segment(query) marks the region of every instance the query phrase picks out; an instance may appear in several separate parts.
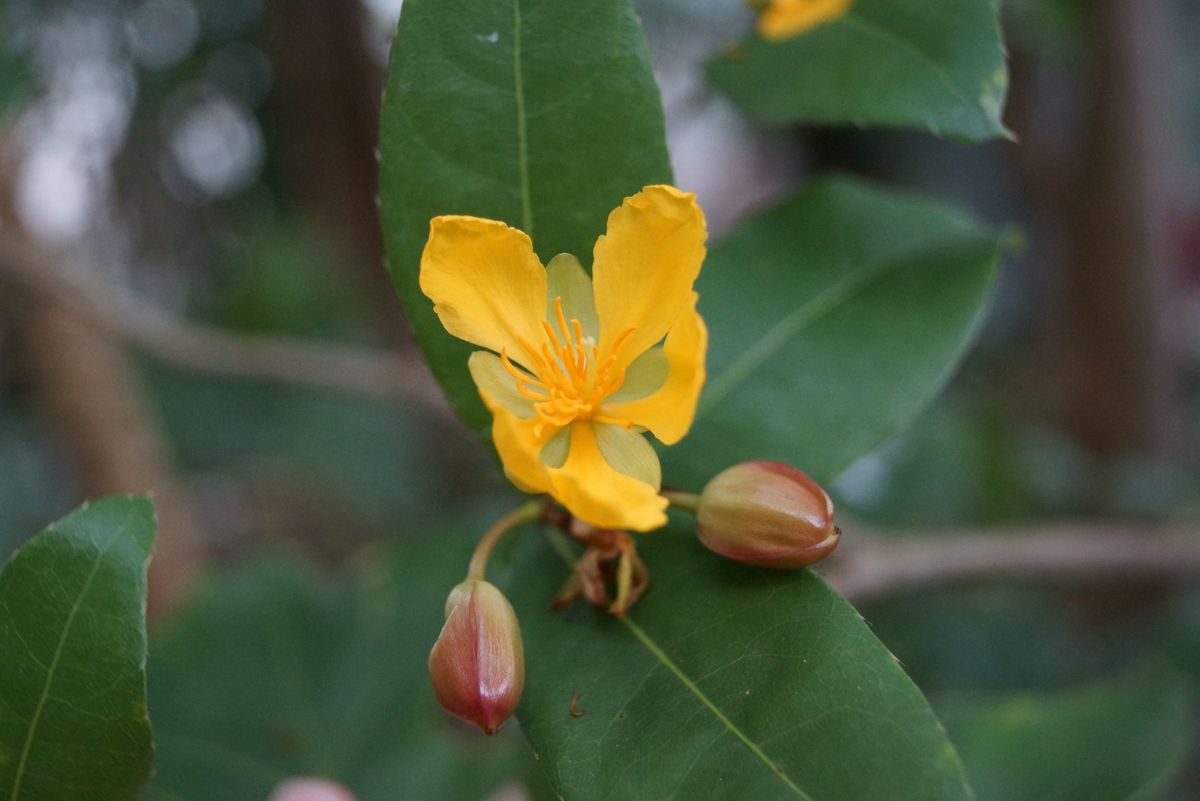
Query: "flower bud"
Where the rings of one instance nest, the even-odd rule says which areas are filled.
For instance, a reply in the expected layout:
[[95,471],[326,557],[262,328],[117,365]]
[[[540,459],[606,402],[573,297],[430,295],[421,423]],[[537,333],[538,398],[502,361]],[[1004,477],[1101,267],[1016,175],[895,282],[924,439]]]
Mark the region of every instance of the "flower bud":
[[354,796],[342,786],[327,780],[316,778],[292,778],[277,786],[267,801],[355,801]]
[[436,698],[448,712],[483,729],[488,735],[496,733],[518,704],[524,685],[523,645],[516,615],[508,600],[495,586],[485,581],[469,579],[452,589],[446,605],[446,622],[429,656],[428,667]]
[[725,470],[710,481],[700,496],[697,512],[698,537],[711,550],[726,557],[757,566],[785,569],[793,569],[813,564],[831,553],[838,544],[841,532],[833,524],[833,504],[823,489],[805,473],[789,465],[767,461],[753,461],[739,464]]

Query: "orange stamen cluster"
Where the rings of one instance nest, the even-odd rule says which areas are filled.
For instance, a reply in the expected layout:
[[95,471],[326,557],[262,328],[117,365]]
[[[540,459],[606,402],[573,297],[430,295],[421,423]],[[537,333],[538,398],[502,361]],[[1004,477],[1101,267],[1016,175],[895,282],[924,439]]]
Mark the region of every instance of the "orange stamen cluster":
[[540,437],[546,424],[562,427],[577,419],[588,419],[630,426],[629,422],[604,418],[597,415],[602,400],[618,390],[625,380],[625,368],[617,368],[618,352],[635,328],[631,327],[619,333],[603,360],[598,346],[585,336],[579,319],[566,320],[562,300],[559,296],[553,303],[557,328],[548,321],[542,322],[547,339],[539,349],[522,337],[518,341],[528,356],[530,365],[536,373],[536,378],[513,364],[505,350],[500,355],[505,368],[515,380],[518,392],[531,400],[539,419],[533,432]]

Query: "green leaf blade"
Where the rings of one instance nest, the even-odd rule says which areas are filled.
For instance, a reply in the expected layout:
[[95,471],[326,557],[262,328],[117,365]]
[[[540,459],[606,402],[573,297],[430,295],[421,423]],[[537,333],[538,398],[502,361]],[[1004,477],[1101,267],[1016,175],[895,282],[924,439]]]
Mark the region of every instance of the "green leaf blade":
[[1064,691],[1011,693],[953,693],[936,704],[964,757],[980,801],[1013,801],[1036,798],[1060,801],[1120,801],[1159,798],[1185,771],[1194,740],[1193,727],[1195,692],[1182,676],[1159,668]]
[[397,560],[376,552],[348,576],[334,579],[291,557],[256,561],[209,580],[182,614],[156,632],[150,664],[151,699],[158,735],[158,762],[147,801],[239,801],[266,798],[282,781],[295,776],[324,776],[345,786],[361,801],[391,801],[395,798],[455,801],[488,797],[514,772],[519,745],[514,731],[492,739],[450,718],[435,702],[426,669],[426,658],[442,624],[445,595],[460,580],[472,547],[468,537],[450,536],[427,545],[404,549]]
[[768,42],[756,36],[748,37],[741,45],[708,65],[709,78],[752,118],[763,124],[806,123],[927,129],[938,135],[977,141],[1010,135],[1000,119],[1009,82],[995,6],[991,0],[947,0],[938,4],[916,0],[857,0],[845,17],[783,42]]
[[[530,548],[511,593],[522,620],[526,649],[527,681],[519,719],[559,795],[571,801],[598,799],[725,799],[734,797],[852,801],[884,798],[929,801],[969,798],[958,758],[920,693],[855,612],[808,571],[784,573],[751,569],[706,553],[681,525],[638,541],[654,579],[627,622],[609,618],[579,604],[562,614],[544,610],[565,570],[564,563],[545,546]],[[576,691],[581,717],[569,711]]]
[[693,429],[681,443],[663,452],[664,475],[669,483],[696,489],[722,469],[742,460],[771,459],[795,464],[823,483],[908,423],[941,388],[978,329],[994,279],[997,257],[997,237],[957,211],[915,196],[880,190],[848,178],[815,180],[794,197],[746,223],[712,249],[700,278],[701,311],[710,330],[709,377]]
[[151,730],[145,703],[146,632],[145,627],[146,570],[156,525],[153,507],[147,499],[119,496],[86,505],[41,533],[15,553],[0,578],[0,744],[0,797],[14,801],[66,801],[83,797],[104,801],[136,797],[149,777],[152,758]]
[[472,347],[447,336],[418,285],[419,260],[433,215],[465,214],[505,221],[528,232],[544,263],[558,253],[571,253],[588,265],[596,237],[603,233],[608,213],[644,185],[671,181],[660,101],[641,30],[629,0],[586,0],[566,4],[552,0],[514,0],[498,3],[481,0],[416,0],[405,5],[396,37],[381,124],[381,213],[392,276],[409,320],[434,373],[461,415],[475,428],[483,431],[489,421],[465,366]]

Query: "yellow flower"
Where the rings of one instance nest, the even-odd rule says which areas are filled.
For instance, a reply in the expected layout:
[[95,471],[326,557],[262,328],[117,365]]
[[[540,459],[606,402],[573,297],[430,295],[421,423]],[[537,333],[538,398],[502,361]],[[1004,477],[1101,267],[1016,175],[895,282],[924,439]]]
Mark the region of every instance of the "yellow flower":
[[607,233],[595,242],[592,278],[573,255],[559,254],[544,268],[525,233],[496,221],[466,216],[434,217],[421,263],[420,285],[449,333],[488,350],[472,353],[468,367],[486,405],[494,416],[492,434],[507,475],[523,491],[551,494],[575,516],[598,527],[647,531],[665,524],[667,501],[660,496],[661,470],[657,455],[641,432],[648,431],[668,446],[680,440],[690,427],[705,376],[706,328],[696,309],[695,282],[705,255],[705,221],[693,194],[656,184],[626,199],[608,218]]
[[846,13],[854,0],[769,0],[768,4],[759,17],[758,22],[758,31],[766,39],[776,41],[788,39],[815,27],[840,18]]

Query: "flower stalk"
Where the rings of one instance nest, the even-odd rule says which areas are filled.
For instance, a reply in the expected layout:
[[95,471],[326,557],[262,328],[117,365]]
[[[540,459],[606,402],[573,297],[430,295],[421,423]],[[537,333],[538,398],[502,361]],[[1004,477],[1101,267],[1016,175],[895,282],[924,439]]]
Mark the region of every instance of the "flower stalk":
[[511,531],[519,526],[539,519],[543,513],[543,504],[538,501],[528,501],[499,519],[482,536],[473,553],[468,568],[467,580],[485,581],[486,577],[486,569],[495,545]]

